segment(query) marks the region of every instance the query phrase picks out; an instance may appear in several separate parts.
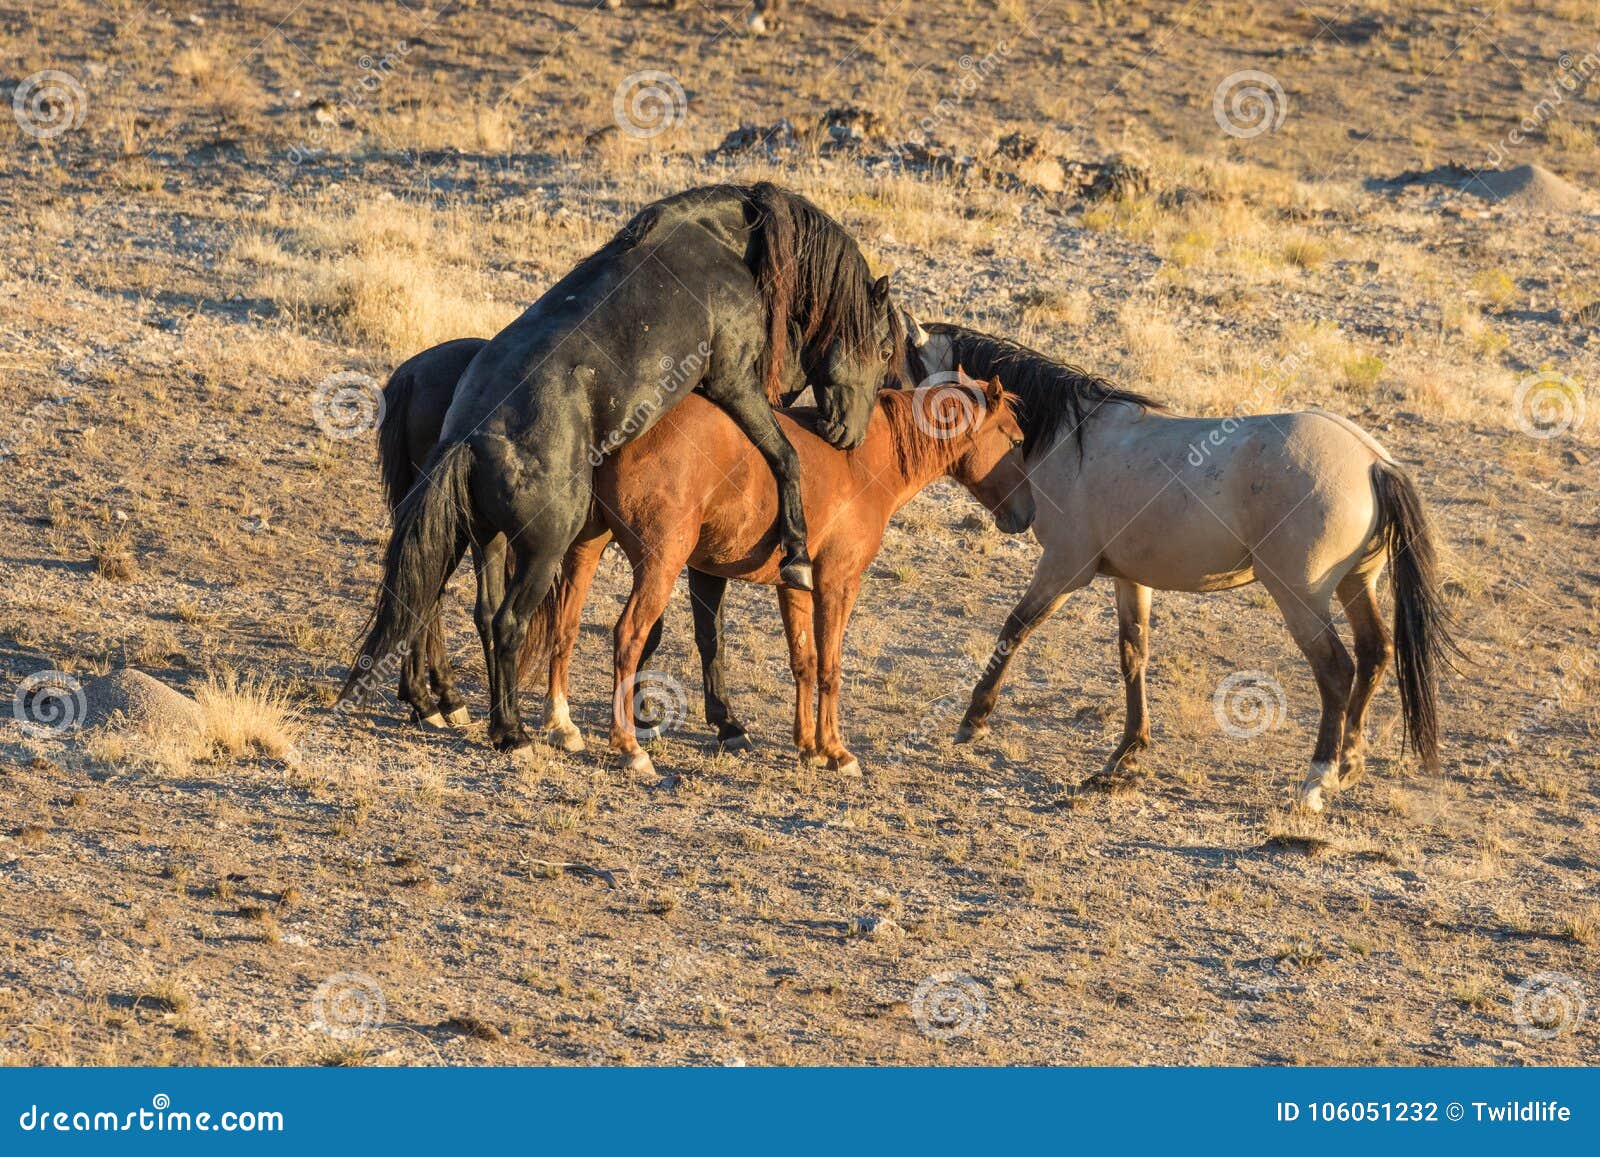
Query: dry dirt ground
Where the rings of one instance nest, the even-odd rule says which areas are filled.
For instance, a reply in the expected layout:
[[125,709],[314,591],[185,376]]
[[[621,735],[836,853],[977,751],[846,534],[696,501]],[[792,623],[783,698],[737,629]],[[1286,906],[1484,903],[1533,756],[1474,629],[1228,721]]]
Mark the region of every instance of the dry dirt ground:
[[[14,0],[0,7],[0,279],[0,680],[136,666],[207,702],[208,737],[24,730],[33,699],[0,724],[0,1057],[7,1063],[1258,1063],[1592,1063],[1600,1043],[1600,848],[1596,273],[1600,22],[1588,3],[883,3],[795,0],[774,35],[752,35],[737,1],[606,7],[583,2],[263,3]],[[644,202],[692,183],[766,176],[794,185],[840,215],[920,314],[1014,335],[1202,414],[1326,405],[1361,421],[1413,470],[1437,522],[1466,660],[1446,682],[1446,763],[1432,776],[1400,754],[1392,679],[1379,695],[1368,778],[1316,819],[1289,812],[1316,718],[1310,676],[1261,590],[1155,599],[1150,778],[1115,795],[1078,790],[1114,745],[1122,711],[1109,589],[1081,591],[1025,648],[987,743],[950,743],[970,681],[1038,555],[1031,539],[1002,539],[962,493],[937,485],[901,513],[867,579],[846,653],[845,731],[867,774],[843,783],[797,765],[787,744],[788,676],[773,595],[747,587],[729,598],[732,688],[759,749],[720,757],[698,715],[698,674],[681,590],[661,660],[694,709],[653,750],[677,787],[632,779],[605,755],[608,632],[625,576],[609,557],[587,613],[574,686],[591,751],[514,772],[482,736],[419,732],[388,701],[346,720],[328,706],[371,600],[386,526],[364,416],[313,405],[430,342],[495,330]],[[801,130],[844,105],[863,138],[706,159],[732,129],[789,120]],[[1375,179],[1491,160],[1552,170],[1506,201],[1430,182],[1380,187]],[[480,719],[481,667],[461,579],[450,591],[449,644]],[[1118,157],[1149,176],[1096,200],[1076,194],[1071,164]],[[1217,693],[1237,672],[1253,672],[1263,716]]]

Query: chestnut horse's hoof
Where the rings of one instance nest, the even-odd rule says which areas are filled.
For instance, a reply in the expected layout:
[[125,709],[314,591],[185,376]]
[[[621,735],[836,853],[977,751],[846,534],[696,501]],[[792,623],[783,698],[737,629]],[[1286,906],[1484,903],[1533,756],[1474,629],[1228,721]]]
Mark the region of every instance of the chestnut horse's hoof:
[[581,731],[575,726],[554,727],[547,731],[546,740],[550,745],[568,753],[579,753],[585,749],[585,743]]
[[862,778],[862,772],[859,762],[854,756],[850,756],[841,762],[836,758],[830,758],[827,762],[827,767],[829,771],[846,778]]
[[445,720],[451,728],[466,728],[470,723],[470,714],[466,706],[461,706],[445,714]]
[[814,591],[813,569],[810,562],[797,562],[786,563],[780,570],[779,578],[781,584],[794,589],[806,591]]
[[799,757],[800,763],[804,766],[810,768],[818,768],[826,766],[828,760],[824,752],[813,750],[801,750]]
[[655,767],[648,753],[642,750],[638,750],[630,753],[622,753],[626,768],[631,772],[648,775],[655,775]]
[[987,723],[963,720],[956,732],[955,743],[960,744],[969,743],[982,738],[990,734],[991,728]]

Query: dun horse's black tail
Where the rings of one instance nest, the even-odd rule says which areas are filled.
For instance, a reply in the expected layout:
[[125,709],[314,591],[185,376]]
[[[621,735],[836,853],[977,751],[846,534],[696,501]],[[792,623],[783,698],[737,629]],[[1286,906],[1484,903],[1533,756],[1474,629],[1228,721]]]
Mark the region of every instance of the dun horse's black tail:
[[1373,465],[1371,475],[1380,517],[1379,529],[1389,558],[1394,605],[1394,639],[1401,704],[1407,742],[1429,769],[1437,768],[1440,731],[1437,702],[1437,678],[1459,650],[1450,635],[1448,614],[1439,589],[1436,553],[1421,500],[1410,478],[1394,464],[1382,462]]
[[416,473],[408,451],[407,430],[414,386],[414,375],[409,362],[395,370],[383,390],[383,409],[378,431],[378,447],[381,478],[386,500],[393,516],[415,483]]
[[368,635],[340,693],[340,700],[360,701],[370,688],[368,675],[399,647],[416,636],[430,617],[449,578],[467,548],[468,527],[465,516],[470,507],[469,481],[474,457],[467,443],[457,442],[435,448],[424,468],[422,483],[409,489],[394,512],[394,528],[386,551],[379,599]]

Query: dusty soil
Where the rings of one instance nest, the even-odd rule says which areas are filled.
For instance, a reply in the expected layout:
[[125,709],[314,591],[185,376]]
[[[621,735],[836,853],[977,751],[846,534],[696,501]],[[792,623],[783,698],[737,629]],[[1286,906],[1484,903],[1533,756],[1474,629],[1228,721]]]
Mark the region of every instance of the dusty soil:
[[[776,35],[751,35],[736,3],[602,7],[576,3],[142,5],[124,0],[0,11],[6,148],[0,154],[0,473],[0,687],[52,669],[82,680],[131,664],[186,692],[248,685],[256,701],[212,695],[213,742],[38,727],[33,697],[0,722],[0,1057],[7,1063],[1584,1063],[1600,1045],[1600,794],[1596,340],[1600,222],[1590,212],[1386,179],[1443,165],[1539,164],[1580,190],[1600,188],[1592,5],[1306,4],[1269,17],[1247,3],[792,5]],[[661,660],[690,710],[652,752],[677,787],[631,779],[604,753],[609,632],[626,576],[609,556],[589,607],[573,686],[591,750],[516,772],[469,733],[419,732],[387,701],[352,719],[329,708],[372,596],[386,527],[369,428],[325,409],[329,381],[364,383],[426,343],[496,329],[645,201],[696,182],[783,179],[842,217],[919,313],[1013,335],[1202,414],[1326,405],[1363,423],[1414,471],[1437,523],[1466,660],[1446,682],[1446,766],[1431,776],[1400,754],[1392,680],[1379,694],[1368,777],[1317,819],[1289,812],[1316,724],[1311,678],[1262,591],[1155,598],[1150,778],[1113,795],[1078,788],[1114,745],[1122,715],[1110,590],[1097,583],[1030,640],[985,744],[950,744],[973,675],[1038,556],[1032,540],[1001,538],[962,493],[937,485],[901,513],[867,579],[846,652],[845,731],[866,776],[843,783],[797,765],[787,744],[789,677],[772,593],[735,588],[729,606],[734,699],[760,746],[749,757],[720,756],[698,713],[698,671],[681,592]],[[463,575],[450,591],[450,647],[480,719],[481,666]],[[1244,739],[1218,688],[1240,671],[1268,689],[1266,725]],[[732,129],[789,119],[795,145],[706,160]],[[1118,157],[1148,179],[1099,199],[1078,195],[1074,167]],[[667,130],[616,96],[640,70],[660,70]],[[1242,70],[1267,73],[1263,132],[1224,99]],[[812,124],[844,105],[862,139],[841,149]],[[264,735],[285,707],[292,745]]]

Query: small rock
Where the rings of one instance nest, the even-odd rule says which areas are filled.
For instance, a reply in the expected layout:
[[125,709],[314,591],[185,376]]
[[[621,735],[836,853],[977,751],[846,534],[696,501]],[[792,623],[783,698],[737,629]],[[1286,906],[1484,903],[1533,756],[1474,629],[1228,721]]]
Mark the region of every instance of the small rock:
[[1590,461],[1587,455],[1576,449],[1568,449],[1563,452],[1562,459],[1564,463],[1568,465],[1579,466],[1587,465]]

